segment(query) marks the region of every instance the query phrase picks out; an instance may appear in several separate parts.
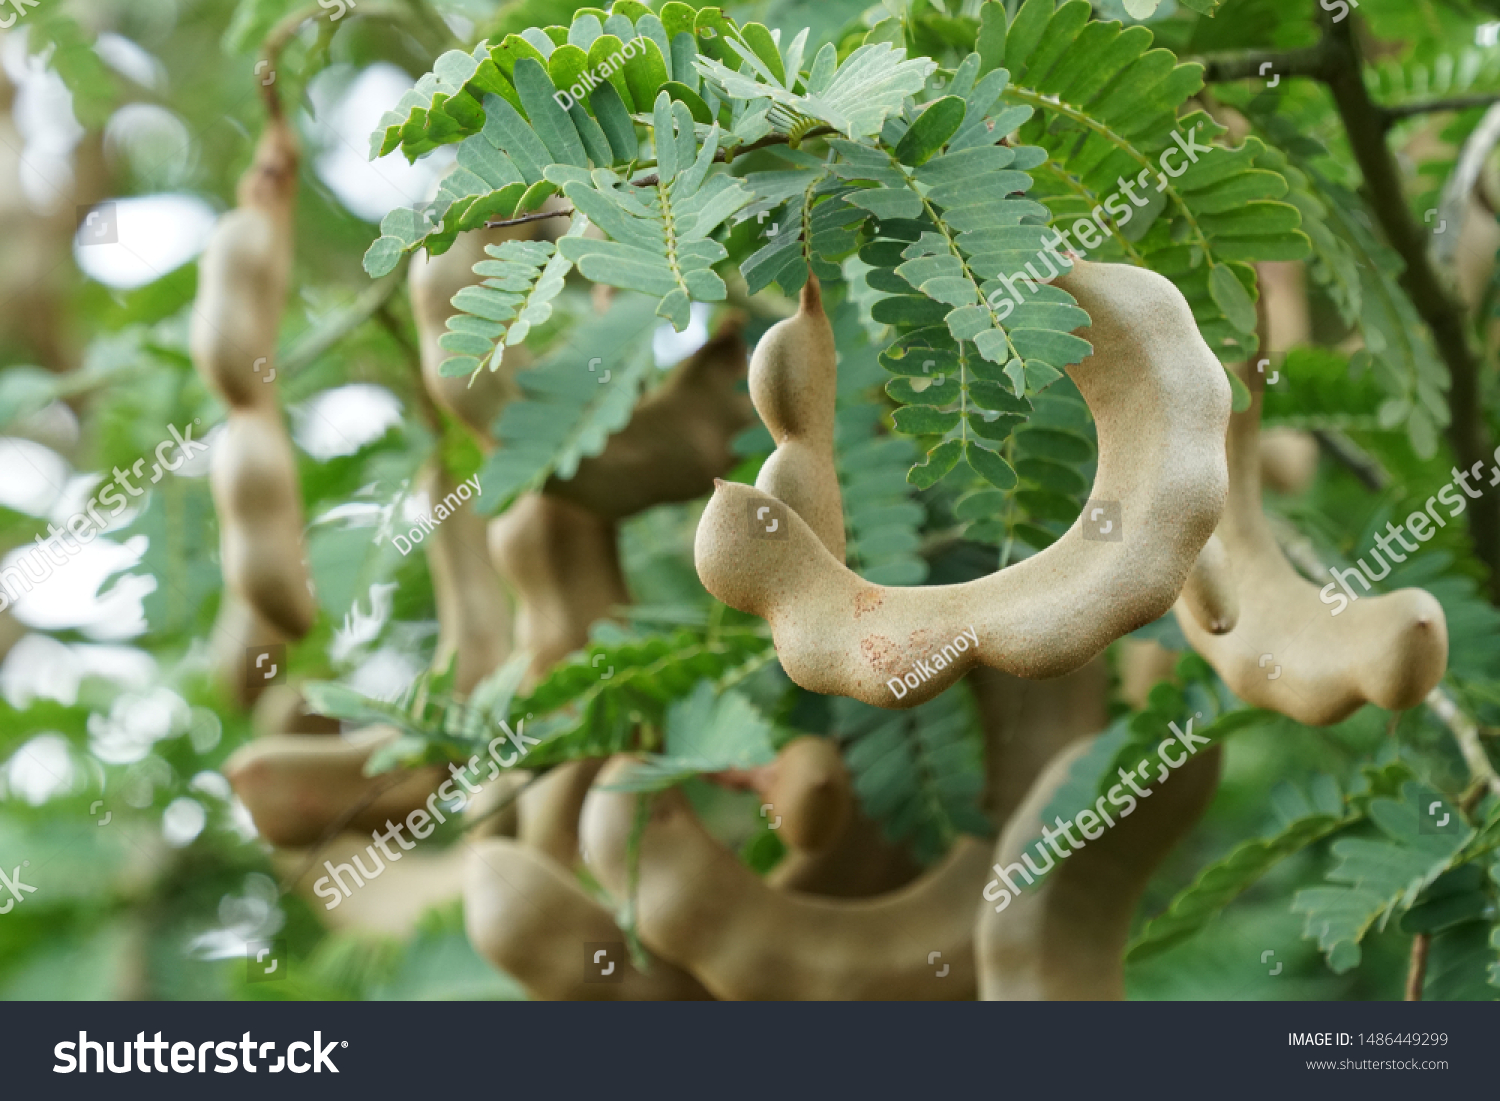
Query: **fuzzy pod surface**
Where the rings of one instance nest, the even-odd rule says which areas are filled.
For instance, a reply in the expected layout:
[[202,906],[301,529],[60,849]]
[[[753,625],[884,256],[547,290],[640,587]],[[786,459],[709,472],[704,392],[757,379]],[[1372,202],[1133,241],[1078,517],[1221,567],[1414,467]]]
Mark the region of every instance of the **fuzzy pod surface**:
[[[1098,474],[1084,515],[1048,549],[987,577],[958,585],[901,588],[872,585],[844,567],[801,516],[758,488],[720,481],[699,523],[695,561],[704,586],[725,604],[768,620],[782,665],[793,680],[810,691],[848,696],[879,707],[905,708],[930,700],[978,664],[1030,678],[1060,676],[1087,663],[1115,639],[1157,618],[1171,607],[1221,515],[1228,484],[1223,435],[1230,409],[1230,389],[1222,367],[1201,337],[1182,294],[1161,275],[1127,265],[1082,263],[1057,281],[1090,313],[1093,353],[1069,370],[1099,425]],[[762,507],[786,512],[784,537],[765,537],[752,521]],[[1106,530],[1097,516],[1089,528],[1091,505],[1115,522]]]

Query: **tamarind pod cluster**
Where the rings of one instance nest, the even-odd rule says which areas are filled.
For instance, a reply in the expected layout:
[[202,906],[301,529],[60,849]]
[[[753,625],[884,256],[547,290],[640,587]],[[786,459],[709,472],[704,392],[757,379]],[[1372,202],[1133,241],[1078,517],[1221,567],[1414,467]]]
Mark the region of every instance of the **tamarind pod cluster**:
[[778,445],[757,476],[756,487],[786,504],[804,520],[835,559],[844,562],[846,534],[841,493],[834,464],[833,449],[837,379],[837,353],[831,326],[821,304],[820,285],[813,275],[801,289],[797,313],[771,327],[757,344],[750,368],[750,394],[757,412]]
[[[1339,722],[1369,701],[1393,711],[1414,707],[1440,681],[1446,668],[1448,645],[1445,615],[1438,601],[1423,589],[1409,589],[1361,597],[1338,612],[1320,598],[1318,586],[1303,579],[1285,558],[1261,509],[1258,451],[1261,394],[1255,393],[1249,409],[1232,417],[1227,438],[1231,480],[1228,505],[1217,533],[1226,550],[1241,611],[1235,630],[1218,636],[1207,632],[1181,603],[1176,617],[1189,643],[1212,666],[1236,695],[1252,705],[1278,711],[1300,722],[1317,726]],[[1247,378],[1253,368],[1240,366]]]
[[317,612],[302,554],[302,508],[294,454],[277,407],[250,410],[238,410],[231,415],[214,449],[210,472],[210,484],[220,517],[221,562],[225,578],[270,624],[290,637],[301,638],[310,628]]
[[[988,844],[961,838],[942,861],[901,890],[879,898],[851,900],[796,895],[770,887],[706,832],[680,791],[672,790],[654,796],[640,847],[636,890],[639,935],[651,951],[691,973],[716,997],[735,1000],[960,999],[973,996],[972,906],[983,882]],[[594,874],[615,899],[625,899],[630,879],[626,849],[635,813],[635,795],[605,790],[630,764],[621,756],[606,765],[584,805],[580,834]],[[940,977],[927,960],[936,951],[950,970]]]
[[466,696],[481,680],[504,662],[511,652],[511,606],[489,557],[486,522],[475,513],[473,500],[459,500],[453,476],[438,464],[429,468],[422,481],[429,502],[435,507],[440,501],[449,511],[425,541],[425,549],[434,592],[439,633],[433,664],[441,668],[454,659],[454,692]]
[[1277,492],[1296,496],[1306,490],[1316,476],[1319,456],[1319,447],[1316,437],[1302,430],[1286,427],[1277,427],[1262,431],[1259,446],[1260,471],[1263,485]]
[[985,739],[985,791],[983,810],[996,827],[1003,827],[1027,795],[1036,777],[1059,751],[1079,740],[1092,737],[1107,726],[1109,676],[1106,661],[1101,657],[1062,677],[1032,681],[982,667],[971,672],[966,681],[973,693]]
[[374,777],[365,776],[364,766],[374,751],[398,737],[395,728],[376,726],[338,738],[300,735],[274,735],[258,738],[235,751],[225,764],[223,772],[246,807],[262,837],[277,847],[295,847],[316,843],[336,820],[377,793],[349,822],[348,830],[367,834],[422,807],[446,774],[439,766]]
[[[464,874],[464,915],[468,938],[481,955],[519,981],[534,1000],[707,1000],[712,996],[691,976],[661,959],[653,960],[649,971],[641,972],[621,950],[623,937],[610,914],[584,891],[565,869],[548,856],[518,841],[487,839],[470,844]],[[618,981],[589,981],[589,945],[618,946],[609,959],[623,972]]]
[[457,292],[482,280],[473,270],[474,265],[488,258],[483,246],[510,240],[535,238],[537,222],[521,226],[461,233],[447,252],[434,256],[422,251],[411,258],[408,276],[411,307],[419,344],[419,355],[424,385],[433,402],[472,431],[486,452],[496,446],[490,430],[502,407],[519,394],[513,373],[531,361],[525,346],[506,348],[501,371],[481,370],[476,377],[443,377],[438,369],[451,354],[438,346],[450,317],[459,312],[451,303]]
[[[1091,314],[1094,352],[1069,370],[1094,414],[1099,436],[1098,471],[1091,499],[1119,516],[1114,540],[1078,522],[1045,551],[994,574],[965,584],[906,589],[875,585],[862,580],[831,554],[803,517],[759,489],[720,481],[701,519],[695,546],[696,567],[705,587],[723,603],[768,620],[782,665],[793,680],[807,690],[853,697],[876,706],[904,709],[932,698],[978,664],[1033,678],[1062,675],[1086,663],[1114,640],[1170,609],[1221,514],[1227,487],[1223,435],[1231,398],[1223,370],[1199,334],[1185,299],[1167,279],[1132,266],[1081,262],[1058,282]],[[785,538],[767,538],[751,522],[758,508],[785,511]]]
[[581,759],[560,764],[539,778],[519,797],[517,838],[566,868],[572,867],[579,858],[578,822],[585,797],[603,763],[601,759]]
[[[1099,835],[1059,858],[1040,841],[1042,826],[1055,827],[1040,818],[1089,743],[1083,740],[1062,751],[1046,768],[1005,829],[994,851],[993,879],[986,885],[974,934],[981,1000],[1122,1000],[1125,996],[1123,958],[1136,905],[1157,868],[1206,810],[1216,789],[1220,764],[1218,746],[1193,756],[1164,781],[1154,781],[1127,817],[1119,817]],[[1039,882],[1028,886],[1023,852],[1047,875]],[[1013,897],[998,876],[1004,868],[1021,891]]]
[[1222,635],[1233,629],[1239,617],[1239,599],[1225,549],[1221,540],[1215,534],[1205,545],[1189,574],[1180,597],[1181,602],[1202,629],[1213,635]]
[[609,438],[602,454],[582,460],[573,478],[548,480],[545,495],[573,503],[604,519],[618,521],[660,504],[693,500],[712,490],[714,479],[730,470],[738,460],[730,448],[735,437],[753,422],[753,407],[737,386],[746,375],[746,351],[741,332],[743,321],[736,316],[723,323],[713,337],[674,370],[670,378],[640,402],[626,427]]
[[497,569],[517,592],[516,647],[534,655],[529,675],[538,677],[563,657],[587,645],[589,625],[630,601],[619,559],[615,524],[577,506],[545,495],[526,495],[488,526],[489,549]]

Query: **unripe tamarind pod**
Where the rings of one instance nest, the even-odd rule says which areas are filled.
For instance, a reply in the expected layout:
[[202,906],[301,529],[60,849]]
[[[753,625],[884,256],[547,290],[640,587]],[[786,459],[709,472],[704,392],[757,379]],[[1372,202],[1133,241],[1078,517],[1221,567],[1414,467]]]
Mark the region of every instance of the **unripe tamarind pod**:
[[420,251],[411,261],[408,278],[413,319],[419,340],[419,354],[424,384],[434,403],[472,430],[486,453],[496,446],[490,431],[502,407],[519,394],[514,372],[530,364],[530,356],[524,346],[506,347],[500,370],[491,372],[487,366],[474,377],[442,377],[438,368],[452,354],[438,346],[450,318],[459,312],[452,304],[453,297],[462,289],[482,282],[473,270],[475,264],[488,259],[484,245],[535,238],[537,222],[521,226],[461,233],[446,253],[435,256]]
[[1135,711],[1147,707],[1150,690],[1158,683],[1173,681],[1179,654],[1152,640],[1127,638],[1120,640],[1117,661],[1117,670],[1120,682],[1120,695]]
[[587,645],[589,626],[630,600],[620,565],[614,524],[572,504],[543,495],[525,495],[488,526],[489,550],[497,569],[517,592],[516,646],[533,654],[530,676],[539,676],[562,658]]
[[[1442,677],[1447,663],[1448,639],[1443,607],[1424,589],[1405,589],[1348,601],[1333,581],[1321,590],[1301,577],[1286,560],[1262,511],[1259,478],[1258,432],[1262,394],[1254,393],[1249,409],[1232,417],[1227,439],[1231,478],[1229,502],[1217,534],[1225,547],[1242,610],[1233,632],[1211,635],[1180,602],[1177,619],[1190,645],[1214,668],[1233,692],[1248,703],[1280,712],[1307,725],[1322,726],[1341,721],[1369,701],[1392,711],[1417,706]],[[1238,369],[1248,378],[1253,368],[1247,364]]]
[[[1115,810],[1113,825],[1097,824],[1103,834],[1083,840],[1059,858],[1042,842],[1043,815],[1089,741],[1073,744],[1050,763],[1008,825],[995,848],[993,877],[984,887],[974,934],[981,1000],[1121,1000],[1125,997],[1123,957],[1136,907],[1155,870],[1207,809],[1218,783],[1220,750],[1213,746],[1193,756],[1162,781],[1151,780],[1148,792],[1128,813]],[[999,873],[1004,870],[1019,893],[1008,890]],[[1045,872],[1047,877],[1032,885],[1033,867]],[[1097,808],[1079,806],[1098,819]]]
[[1224,546],[1217,536],[1211,536],[1196,560],[1181,593],[1180,600],[1201,627],[1210,634],[1221,635],[1233,630],[1239,616],[1239,597]]
[[[942,861],[902,890],[874,899],[847,900],[795,895],[768,886],[706,832],[679,790],[654,795],[639,851],[636,892],[639,936],[654,953],[692,973],[715,997],[737,1000],[774,999],[961,999],[973,996],[972,907],[983,881],[989,843],[961,837]],[[605,789],[629,767],[629,758],[617,757],[604,767],[584,806],[580,833],[594,874],[615,899],[624,899],[631,887],[627,849],[638,797]],[[936,951],[950,970],[941,976],[927,959]]]
[[1002,828],[1024,799],[1038,775],[1059,751],[1079,740],[1090,738],[1107,726],[1109,677],[1106,661],[1101,657],[1062,677],[1043,680],[1028,680],[985,668],[976,669],[965,679],[974,697],[985,739],[985,792],[982,809],[995,826]]
[[895,588],[866,583],[832,555],[795,509],[786,518],[785,538],[763,539],[750,522],[758,509],[783,503],[749,486],[720,482],[700,521],[694,550],[698,573],[707,590],[727,605],[768,620],[782,665],[794,682],[811,691],[849,696],[879,707],[905,708],[930,700],[978,664],[1034,679],[1065,674],[1088,662],[1119,636],[1154,620],[1173,604],[1221,513],[1228,483],[1222,434],[1229,412],[1230,390],[1222,368],[1202,338],[1182,295],[1161,275],[1132,266],[1081,262],[1058,282],[1091,314],[1094,352],[1069,370],[1094,414],[1099,436],[1098,471],[1090,501],[1108,512],[1119,541],[1099,538],[1099,517],[1085,515],[1047,550],[987,577],[959,585]]
[[753,408],[737,387],[746,374],[746,352],[741,333],[743,319],[734,316],[720,326],[716,334],[638,405],[626,427],[611,437],[600,455],[582,460],[574,476],[565,482],[553,477],[544,488],[547,495],[572,502],[605,519],[623,519],[660,504],[693,500],[712,490],[714,479],[728,472],[738,460],[730,448],[735,437],[753,422]]
[[509,657],[512,631],[510,605],[489,556],[486,523],[474,511],[474,500],[463,500],[450,473],[436,464],[428,469],[421,481],[432,506],[448,510],[426,541],[425,551],[433,586],[439,629],[434,666],[442,669],[451,658],[455,661],[454,692],[464,696]]
[[545,854],[564,868],[572,867],[579,859],[578,821],[587,793],[603,763],[602,759],[580,759],[560,764],[536,780],[518,799],[518,839]]
[[1319,450],[1317,439],[1310,433],[1287,427],[1277,427],[1263,431],[1260,438],[1259,453],[1262,483],[1273,491],[1290,495],[1300,494],[1310,485],[1317,473]]
[[793,740],[782,747],[770,768],[762,795],[772,809],[768,812],[781,819],[779,836],[789,847],[806,852],[818,852],[828,850],[846,830],[852,817],[854,802],[852,783],[836,742],[829,738],[807,735]]
[[276,403],[273,364],[293,258],[292,218],[296,189],[298,155],[294,135],[283,119],[271,119],[263,132],[250,167],[238,182],[238,207],[220,218],[199,260],[199,284],[190,323],[189,352],[204,381],[234,409],[269,408]]
[[841,492],[834,463],[833,445],[837,380],[837,353],[831,326],[822,307],[819,282],[811,275],[801,290],[798,313],[772,326],[756,345],[750,368],[750,394],[755,408],[777,445],[757,476],[756,487],[795,510],[836,560],[844,562],[846,535]]
[[397,778],[391,774],[369,777],[362,771],[371,754],[400,735],[394,728],[378,726],[336,738],[284,735],[258,738],[235,751],[224,765],[224,773],[250,813],[261,836],[275,846],[292,847],[313,844],[322,837],[333,823],[378,790],[378,796],[351,819],[347,828],[361,832],[384,828],[387,819],[398,820],[424,804],[446,775],[437,765],[405,772]]
[[250,708],[276,677],[263,662],[259,668],[253,664],[273,648],[288,642],[288,636],[273,625],[230,586],[223,590],[219,611],[210,633],[208,665],[219,688],[242,709]]
[[236,410],[231,414],[210,458],[210,484],[220,521],[221,564],[226,583],[246,599],[272,626],[294,638],[305,636],[317,614],[302,547],[302,510],[295,458],[277,407],[260,410]]
[[658,958],[646,973],[636,969],[629,958],[610,958],[621,981],[588,981],[600,972],[590,970],[586,945],[621,944],[623,937],[610,914],[581,888],[566,869],[542,853],[520,842],[503,839],[486,839],[469,844],[464,885],[464,917],[469,939],[478,953],[518,981],[535,1000],[707,1000],[711,997],[693,977]]

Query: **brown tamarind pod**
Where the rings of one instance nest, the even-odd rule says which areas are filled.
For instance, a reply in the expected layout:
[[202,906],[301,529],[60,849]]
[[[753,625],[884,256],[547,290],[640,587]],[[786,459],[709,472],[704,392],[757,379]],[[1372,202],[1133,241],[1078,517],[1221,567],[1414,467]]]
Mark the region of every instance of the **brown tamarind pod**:
[[1300,494],[1307,489],[1316,475],[1319,456],[1318,440],[1310,433],[1289,427],[1277,427],[1265,430],[1261,434],[1259,448],[1260,470],[1263,485],[1277,492],[1290,495]]
[[770,768],[761,794],[772,809],[768,812],[781,820],[779,836],[790,848],[814,854],[829,849],[846,830],[852,818],[854,799],[852,783],[836,742],[828,738],[808,735],[797,738],[783,746]]
[[[1262,511],[1258,435],[1262,395],[1255,392],[1249,409],[1232,417],[1228,434],[1230,498],[1217,533],[1225,548],[1242,612],[1233,631],[1218,636],[1207,632],[1181,602],[1176,617],[1190,645],[1209,662],[1235,694],[1252,705],[1278,711],[1310,726],[1339,722],[1369,701],[1393,711],[1418,705],[1443,676],[1449,649],[1443,606],[1425,590],[1409,589],[1362,597],[1336,609],[1321,597],[1319,587],[1303,579],[1286,560]],[[1345,599],[1333,583],[1321,591]],[[1253,367],[1243,365],[1238,369],[1248,378]]]
[[[988,843],[962,837],[940,863],[900,890],[880,898],[849,900],[796,895],[771,888],[707,833],[678,789],[654,795],[639,852],[636,894],[639,937],[654,953],[691,973],[716,997],[735,1000],[961,999],[973,996],[972,909],[983,881]],[[584,806],[580,834],[594,874],[615,899],[625,899],[630,881],[627,847],[635,815],[636,795],[605,790],[629,765],[629,758],[617,757],[604,767]],[[939,952],[947,971],[928,963]]]
[[437,766],[369,778],[362,770],[374,751],[398,737],[395,728],[377,726],[336,738],[283,735],[258,738],[235,751],[222,770],[251,815],[261,836],[279,848],[315,844],[339,818],[375,795],[348,823],[349,830],[365,833],[384,828],[387,820],[397,821],[422,806],[447,773]]
[[[1062,675],[1087,663],[1115,639],[1157,618],[1173,605],[1222,511],[1228,483],[1222,433],[1229,412],[1230,390],[1222,368],[1197,330],[1188,303],[1170,282],[1156,273],[1126,265],[1079,263],[1058,281],[1091,315],[1093,353],[1069,371],[1095,416],[1099,439],[1098,473],[1085,515],[1045,551],[982,579],[955,585],[901,588],[870,584],[846,568],[798,513],[759,489],[720,481],[700,521],[694,550],[698,573],[708,591],[729,606],[768,620],[782,666],[795,682],[810,691],[849,696],[878,707],[905,708],[931,699],[977,664],[1032,678]],[[786,510],[784,538],[765,539],[750,523],[758,509]],[[1102,515],[1118,538],[1100,538]]]
[[275,405],[274,370],[276,343],[289,283],[293,254],[293,217],[297,177],[298,152],[292,129],[282,118],[269,120],[256,149],[252,164],[238,182],[238,207],[220,218],[199,261],[199,285],[190,323],[189,352],[201,376],[233,408],[266,408]]
[[[464,887],[465,927],[476,952],[516,979],[536,1000],[707,1000],[711,997],[693,977],[658,958],[646,973],[635,968],[624,948],[623,937],[610,914],[581,888],[564,867],[545,854],[519,841],[487,839],[468,845]],[[589,957],[603,946],[605,956],[597,963]],[[612,962],[613,977],[602,974]]]
[[[1210,805],[1219,777],[1219,748],[1214,746],[1190,758],[1164,781],[1153,781],[1127,814],[1116,807],[1113,825],[1105,826],[1094,811],[1093,827],[1103,834],[1085,839],[1061,858],[1041,841],[1044,813],[1088,741],[1072,744],[1050,763],[1008,824],[995,849],[991,880],[984,886],[975,933],[981,1000],[1121,1000],[1125,997],[1123,958],[1135,909],[1154,872]],[[1047,873],[1040,882],[1028,883],[1035,869]]]
[[604,761],[596,759],[572,760],[557,766],[536,780],[518,799],[518,839],[546,855],[567,869],[577,863],[579,856],[578,822],[585,798]]
[[757,476],[756,487],[795,510],[836,560],[844,562],[846,537],[841,492],[834,463],[833,445],[837,383],[837,353],[831,326],[822,307],[819,282],[811,275],[801,291],[797,313],[771,327],[756,345],[750,368],[750,393],[754,406],[777,445]]
[[279,630],[231,587],[223,589],[219,611],[210,633],[208,664],[220,689],[242,709],[249,709],[271,684],[264,662],[258,669],[254,662],[289,640],[289,636]]
[[1196,560],[1181,593],[1180,600],[1202,629],[1213,635],[1222,635],[1233,629],[1239,617],[1239,599],[1224,546],[1217,536],[1211,536]]
[[1154,641],[1129,638],[1119,642],[1117,669],[1120,680],[1120,695],[1135,711],[1147,707],[1150,690],[1159,683],[1173,680],[1179,655]]
[[814,852],[792,847],[764,879],[777,890],[840,898],[866,898],[891,892],[910,883],[924,871],[905,846],[890,842],[879,823],[864,815],[856,804],[845,828],[827,848]]
[[257,737],[288,735],[321,736],[340,734],[342,729],[340,721],[308,710],[306,701],[299,689],[285,684],[274,684],[265,691],[256,702],[252,714],[252,728]]
[[[387,847],[399,857],[394,860],[384,857],[368,833],[342,833],[317,850],[315,863],[304,871],[309,853],[305,850],[281,850],[271,853],[272,867],[283,877],[304,872],[290,887],[307,902],[309,908],[329,929],[407,939],[416,931],[425,913],[462,896],[466,855],[462,846],[431,850],[421,846],[403,851],[397,842],[387,839]],[[349,890],[348,895],[339,894],[336,905],[330,896],[339,889],[329,879],[325,861],[341,872],[341,880]],[[379,872],[372,878],[351,876],[360,867]]]
[[221,562],[225,580],[272,625],[292,638],[300,638],[308,632],[317,613],[302,546],[303,513],[294,455],[277,407],[235,411],[229,418],[210,459],[210,484],[220,521]]
[[525,495],[488,526],[489,550],[497,569],[517,592],[516,646],[533,654],[530,676],[540,676],[556,662],[587,644],[590,624],[612,615],[615,608],[630,602],[619,560],[615,524],[574,505],[545,495]]
[[463,500],[452,476],[438,466],[429,468],[422,480],[431,508],[447,510],[424,544],[433,586],[439,629],[434,665],[443,668],[451,658],[455,663],[454,692],[464,696],[509,657],[512,631],[510,605],[489,556],[486,522],[475,513],[473,499]]
[[472,268],[488,258],[484,245],[535,238],[537,222],[526,225],[492,230],[478,230],[460,234],[448,251],[434,257],[422,251],[412,258],[408,274],[411,305],[419,343],[420,363],[425,386],[434,403],[474,432],[485,452],[495,448],[491,427],[503,406],[518,395],[514,372],[530,363],[530,355],[523,346],[507,347],[500,371],[481,370],[476,377],[442,377],[438,368],[452,354],[438,346],[450,317],[459,312],[452,304],[453,297],[462,289],[482,281]]
[[736,386],[746,375],[746,351],[741,334],[742,318],[731,318],[696,352],[676,368],[668,380],[650,393],[637,407],[625,428],[610,437],[601,455],[583,459],[573,477],[565,481],[552,478],[545,487],[546,495],[572,502],[604,519],[621,520],[659,504],[691,501],[713,490],[714,479],[728,472],[738,460],[730,448],[735,437],[754,421],[752,406]]

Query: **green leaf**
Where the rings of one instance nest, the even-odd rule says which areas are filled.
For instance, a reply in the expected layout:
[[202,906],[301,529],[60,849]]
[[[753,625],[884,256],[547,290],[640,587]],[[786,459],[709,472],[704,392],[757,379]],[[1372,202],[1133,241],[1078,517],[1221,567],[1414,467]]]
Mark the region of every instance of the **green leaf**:
[[661,792],[691,777],[733,769],[748,769],[766,765],[776,758],[771,739],[772,726],[743,694],[732,690],[718,695],[711,680],[701,680],[691,694],[672,703],[666,710],[664,753],[646,755],[643,760],[631,764],[606,790],[631,792]]
[[965,117],[965,101],[959,97],[950,95],[934,101],[926,106],[894,149],[895,157],[903,163],[914,167],[923,165],[936,155],[958,129]]

